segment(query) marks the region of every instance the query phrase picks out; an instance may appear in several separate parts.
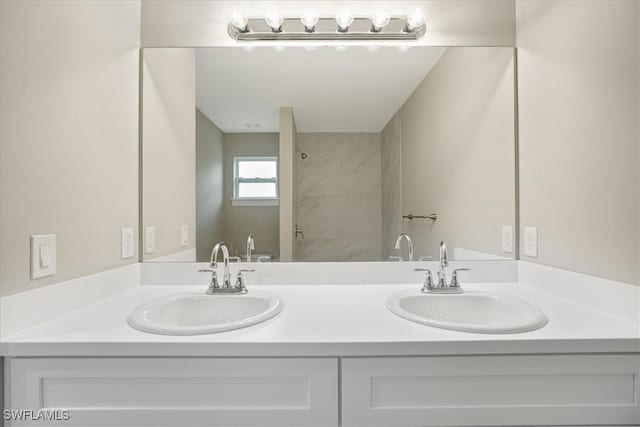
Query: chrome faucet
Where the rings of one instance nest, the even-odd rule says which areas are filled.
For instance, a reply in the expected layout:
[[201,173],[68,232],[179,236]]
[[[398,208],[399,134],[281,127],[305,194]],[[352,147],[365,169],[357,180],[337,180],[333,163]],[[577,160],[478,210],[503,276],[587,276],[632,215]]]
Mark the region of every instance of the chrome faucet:
[[[407,234],[403,233],[398,236],[398,237],[395,244],[395,249],[400,249],[400,245],[402,240],[406,240],[408,248],[409,256],[408,262],[409,261],[413,261],[414,255],[414,251],[412,239],[407,235]],[[402,258],[400,258],[400,261],[402,261]]]
[[471,270],[467,268],[458,268],[453,271],[451,281],[447,284],[446,275],[446,269],[449,265],[447,251],[447,247],[445,242],[441,240],[440,247],[440,268],[438,272],[438,279],[436,284],[434,284],[432,274],[430,269],[421,269],[423,268],[414,269],[414,271],[422,271],[427,272],[422,290],[425,293],[437,293],[456,294],[463,293],[458,276],[458,272]]
[[251,262],[252,260],[252,250],[255,250],[255,240],[253,234],[250,233],[248,236],[246,246],[246,262]]
[[[255,271],[245,269],[238,271],[235,286],[231,286],[231,282],[229,268],[229,253],[228,248],[224,242],[219,242],[213,247],[210,259],[210,268],[198,270],[201,272],[207,272],[211,273],[211,280],[206,293],[210,295],[215,294],[242,294],[247,292],[246,286],[243,277],[243,273]],[[222,285],[219,284],[217,276],[218,258],[219,251],[222,251],[223,261],[223,278]]]

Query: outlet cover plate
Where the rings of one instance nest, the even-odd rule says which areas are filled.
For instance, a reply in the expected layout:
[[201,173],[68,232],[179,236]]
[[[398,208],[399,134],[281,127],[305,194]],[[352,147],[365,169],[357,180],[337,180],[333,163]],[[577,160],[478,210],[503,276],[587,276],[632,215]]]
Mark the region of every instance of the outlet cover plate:
[[189,225],[182,225],[181,228],[181,246],[184,247],[188,246],[189,239],[188,226]]
[[525,227],[524,232],[524,255],[530,257],[538,257],[538,236],[537,227]]
[[121,228],[121,258],[124,259],[130,258],[134,256],[134,228]]
[[146,226],[145,229],[145,252],[146,254],[150,254],[155,252],[155,227],[153,226]]
[[513,226],[502,226],[502,237],[501,250],[506,253],[513,253]]

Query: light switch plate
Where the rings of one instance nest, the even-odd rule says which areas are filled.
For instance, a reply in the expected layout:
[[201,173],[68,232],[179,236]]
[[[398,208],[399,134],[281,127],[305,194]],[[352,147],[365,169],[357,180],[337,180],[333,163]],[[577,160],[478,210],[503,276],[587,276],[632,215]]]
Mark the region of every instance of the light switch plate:
[[188,246],[189,241],[188,232],[188,225],[182,225],[181,228],[181,246],[184,247]]
[[150,254],[155,252],[155,227],[153,226],[149,226],[145,227],[145,252],[146,254]]
[[48,235],[32,235],[30,239],[31,265],[31,278],[35,279],[55,275],[56,273],[56,235],[50,234]]
[[531,257],[538,257],[538,238],[537,227],[525,227],[524,232],[524,255]]
[[124,259],[130,258],[134,256],[134,228],[121,228],[121,258]]
[[513,226],[502,226],[502,237],[501,250],[506,253],[513,253]]

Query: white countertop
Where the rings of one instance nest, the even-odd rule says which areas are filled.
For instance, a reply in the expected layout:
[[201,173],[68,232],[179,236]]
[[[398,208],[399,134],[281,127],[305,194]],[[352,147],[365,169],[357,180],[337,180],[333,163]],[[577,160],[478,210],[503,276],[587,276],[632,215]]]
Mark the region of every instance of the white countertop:
[[525,333],[500,335],[467,333],[434,328],[411,322],[398,317],[386,309],[386,298],[395,291],[414,288],[420,285],[261,285],[257,287],[279,294],[285,307],[278,316],[263,323],[242,329],[209,335],[187,336],[168,336],[143,333],[130,327],[125,320],[130,312],[139,305],[153,298],[173,293],[205,291],[204,286],[166,285],[142,285],[100,300],[30,328],[2,338],[0,355],[9,357],[24,356],[332,356],[379,356],[402,355],[579,353],[592,352],[640,352],[640,331],[637,323],[561,297],[541,292],[532,287],[516,283],[466,283],[464,289],[499,292],[519,297],[539,307],[549,318],[548,325],[538,330]]

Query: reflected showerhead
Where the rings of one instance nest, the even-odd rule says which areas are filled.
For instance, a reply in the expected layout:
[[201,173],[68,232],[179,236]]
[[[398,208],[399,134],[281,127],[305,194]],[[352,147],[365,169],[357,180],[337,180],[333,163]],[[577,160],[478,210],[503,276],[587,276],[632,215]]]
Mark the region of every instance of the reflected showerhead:
[[308,155],[306,153],[299,149],[294,150],[299,153],[300,153],[301,159],[304,160],[308,158]]

